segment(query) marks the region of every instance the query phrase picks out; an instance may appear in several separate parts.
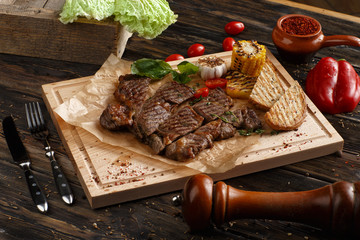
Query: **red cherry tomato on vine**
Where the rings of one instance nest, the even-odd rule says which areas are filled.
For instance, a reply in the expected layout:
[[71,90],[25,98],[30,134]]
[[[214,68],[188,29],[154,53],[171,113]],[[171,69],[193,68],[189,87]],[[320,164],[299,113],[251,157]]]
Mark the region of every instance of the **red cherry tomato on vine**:
[[198,89],[194,94],[194,97],[197,98],[203,97],[203,98],[208,96],[209,92],[209,88],[206,87]]
[[187,55],[190,57],[194,57],[203,55],[205,51],[205,47],[201,44],[197,43],[192,45],[188,48],[187,53]]
[[233,38],[229,37],[228,37],[224,39],[222,44],[224,52],[225,51],[231,51],[233,49],[233,45],[235,42],[235,40]]
[[209,79],[205,81],[205,85],[210,89],[214,89],[218,87],[223,88],[225,87],[227,83],[227,79],[221,78],[215,78],[213,79]]
[[177,60],[181,60],[185,58],[181,55],[179,54],[173,54],[169,56],[165,59],[165,62],[173,61]]
[[243,23],[238,21],[233,21],[231,22],[230,22],[226,24],[224,30],[225,28],[225,32],[231,35],[236,35],[240,33],[244,30],[245,27]]

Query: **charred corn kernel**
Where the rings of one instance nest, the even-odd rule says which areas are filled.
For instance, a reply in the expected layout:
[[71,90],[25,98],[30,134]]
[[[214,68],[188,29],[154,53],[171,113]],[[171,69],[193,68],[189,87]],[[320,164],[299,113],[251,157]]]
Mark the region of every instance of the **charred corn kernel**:
[[232,57],[231,62],[231,70],[237,70],[249,76],[254,77],[259,76],[266,59],[266,51],[265,46],[258,44],[257,41],[249,41],[244,40],[238,41],[233,45]]
[[235,98],[241,98],[245,99],[249,97],[256,82],[257,77],[250,77],[238,71],[229,71],[225,77],[228,81],[226,87],[226,92],[230,97]]

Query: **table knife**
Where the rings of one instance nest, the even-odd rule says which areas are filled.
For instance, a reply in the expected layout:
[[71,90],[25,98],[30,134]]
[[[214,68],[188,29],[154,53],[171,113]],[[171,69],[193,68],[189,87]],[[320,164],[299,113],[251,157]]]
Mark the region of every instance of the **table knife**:
[[24,172],[29,190],[30,190],[31,196],[35,204],[39,211],[43,213],[47,212],[48,208],[48,203],[46,197],[44,193],[40,187],[31,169],[31,162],[26,150],[20,138],[13,119],[10,115],[3,120],[3,129],[7,144],[12,156],[14,161],[24,170]]

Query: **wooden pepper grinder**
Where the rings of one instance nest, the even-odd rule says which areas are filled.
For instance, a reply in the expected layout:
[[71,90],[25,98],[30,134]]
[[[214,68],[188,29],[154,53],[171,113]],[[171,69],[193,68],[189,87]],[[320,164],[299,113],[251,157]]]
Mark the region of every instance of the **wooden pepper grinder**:
[[239,190],[227,185],[223,182],[218,182],[214,185],[212,179],[208,176],[201,173],[190,178],[185,185],[182,195],[175,198],[174,201],[181,203],[183,216],[192,231],[197,231],[206,229],[212,221],[218,226],[225,222],[237,219],[266,219],[281,220],[304,223],[315,227],[319,227],[325,230],[341,236],[347,236],[360,237],[360,183],[339,182],[318,189],[299,192],[256,192]]

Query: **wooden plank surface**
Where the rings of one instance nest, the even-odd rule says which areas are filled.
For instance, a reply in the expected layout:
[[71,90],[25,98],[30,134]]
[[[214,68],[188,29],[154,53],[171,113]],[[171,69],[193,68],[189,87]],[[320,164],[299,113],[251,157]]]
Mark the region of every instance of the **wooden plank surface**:
[[119,23],[110,20],[98,21],[81,18],[74,23],[65,25],[58,20],[63,1],[25,1],[19,0],[14,2],[0,2],[0,52],[3,53],[52,59],[93,64],[102,64],[111,53],[121,57],[125,49],[127,41],[131,35]]
[[[79,127],[72,126],[63,121],[53,110],[62,103],[69,99],[91,81],[90,77],[43,85],[44,100],[47,104],[48,109],[67,149],[69,155],[72,159],[91,206],[96,208],[181,189],[187,179],[200,171],[183,166],[178,166],[164,163],[158,159],[137,153],[126,147],[114,146],[100,142],[94,135]],[[308,116],[302,125],[298,130],[281,133],[277,135],[265,134],[261,136],[256,144],[240,154],[234,168],[224,173],[217,173],[212,177],[217,180],[230,178],[281,166],[333,153],[342,149],[343,141],[341,137],[311,102],[307,98],[308,108]],[[268,57],[275,68],[278,76],[284,86],[289,87],[294,81],[272,54],[268,52]],[[229,66],[231,58],[231,52],[215,53],[215,55],[224,59]],[[188,61],[195,63],[198,58],[192,58]],[[175,67],[179,60],[170,64]],[[120,134],[120,138],[126,137]]]
[[[342,8],[339,9],[337,5],[342,5],[349,12],[353,12],[351,11],[355,9],[360,7],[359,6],[358,1],[356,5],[352,5],[351,0],[345,1],[347,2],[337,0],[333,1],[335,4],[335,6],[331,5],[331,6],[326,2],[314,3],[314,1],[312,1],[310,5],[306,4],[303,4],[308,2],[310,1],[306,1],[298,0],[300,1],[280,0],[266,0],[271,2],[278,3],[296,8],[302,9],[327,15],[346,20],[353,21],[360,23],[360,17],[344,13],[338,11]],[[353,0],[356,1],[358,0]],[[355,12],[357,11],[356,9]]]
[[[69,158],[59,135],[52,122],[42,99],[42,84],[54,83],[93,75],[99,69],[100,65],[84,64],[0,53],[0,118],[13,114],[22,139],[32,159],[34,171],[50,202],[49,214],[38,213],[31,199],[22,171],[13,161],[7,147],[2,131],[0,129],[0,180],[0,224],[0,239],[10,240],[27,239],[47,240],[52,239],[72,240],[77,239],[171,239],[216,240],[231,239],[322,240],[335,239],[332,234],[304,224],[267,219],[240,219],[200,233],[190,232],[182,217],[181,208],[173,206],[171,202],[173,196],[182,193],[177,191],[97,209],[91,209],[78,175]],[[229,0],[218,1],[202,0],[186,1],[170,0],[170,5],[179,16],[178,22],[172,26],[156,39],[150,41],[134,36],[129,40],[123,58],[132,61],[145,57],[164,59],[173,52],[186,56],[187,47],[196,42],[203,43],[206,48],[206,54],[220,52],[222,40],[226,37],[223,27],[228,21],[239,20],[245,23],[246,29],[234,39],[255,39],[267,46],[291,76],[304,86],[307,73],[322,57],[331,56],[337,59],[346,57],[360,75],[360,48],[338,47],[325,48],[318,52],[311,63],[299,65],[288,63],[280,58],[271,40],[271,31],[277,19],[284,14],[300,13],[312,16],[321,22],[326,32],[334,34],[348,34],[358,32],[360,25],[355,21],[343,19],[307,9],[261,0],[257,1]],[[333,115],[324,115],[344,139],[344,150],[342,155],[333,154],[272,169],[225,180],[226,183],[236,188],[252,191],[276,191],[281,192],[311,190],[339,181],[357,182],[360,178],[360,134],[360,105],[353,113]],[[40,142],[34,140],[27,129],[23,105],[31,101],[39,101],[48,122],[50,133],[49,141],[62,168],[68,178],[76,199],[73,206],[68,206],[62,202],[55,186],[49,162],[45,156]]]

